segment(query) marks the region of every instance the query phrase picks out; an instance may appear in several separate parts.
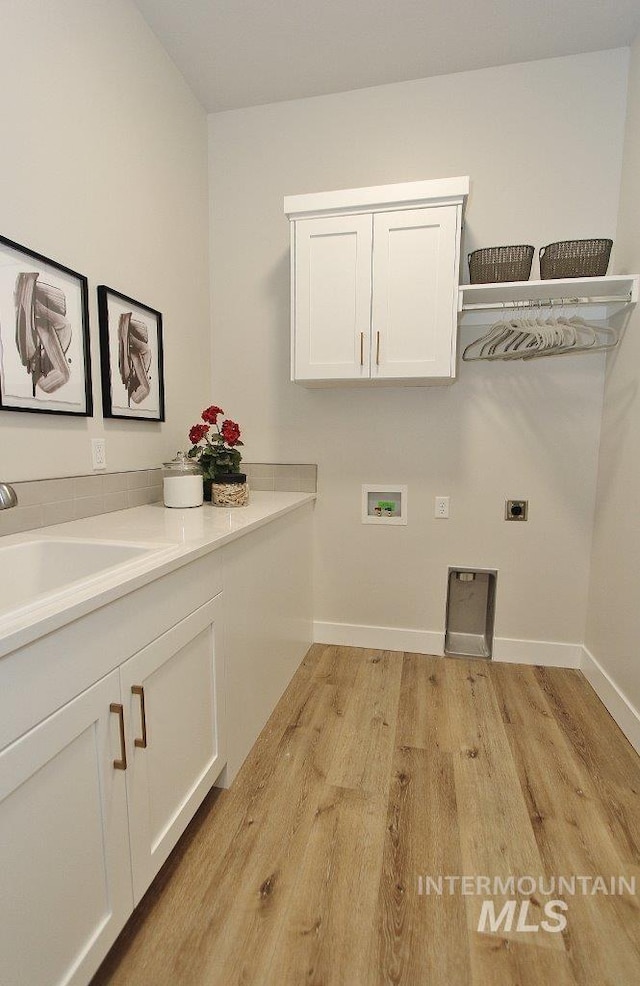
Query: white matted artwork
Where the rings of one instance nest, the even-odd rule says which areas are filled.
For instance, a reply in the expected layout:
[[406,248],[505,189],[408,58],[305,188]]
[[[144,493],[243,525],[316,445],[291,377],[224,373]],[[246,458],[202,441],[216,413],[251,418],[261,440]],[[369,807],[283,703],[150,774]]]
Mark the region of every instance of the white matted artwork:
[[86,277],[12,241],[0,236],[0,409],[7,410],[90,416],[92,411],[88,316],[88,291]]
[[362,484],[362,523],[368,524],[407,525],[407,504],[408,494],[406,485],[390,484]]
[[162,321],[162,313],[101,284],[98,289],[103,400],[104,417],[165,421],[164,397]]

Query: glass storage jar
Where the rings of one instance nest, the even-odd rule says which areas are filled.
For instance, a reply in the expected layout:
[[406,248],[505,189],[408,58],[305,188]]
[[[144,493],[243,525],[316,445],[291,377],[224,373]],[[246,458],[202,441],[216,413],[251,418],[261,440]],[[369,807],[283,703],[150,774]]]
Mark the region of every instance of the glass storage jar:
[[197,461],[188,458],[184,452],[178,452],[175,459],[163,464],[163,483],[164,505],[171,508],[188,508],[201,506],[203,502],[203,476],[202,469]]
[[212,482],[212,503],[217,506],[228,507],[244,506],[248,503],[249,493],[246,474],[240,473],[217,475]]

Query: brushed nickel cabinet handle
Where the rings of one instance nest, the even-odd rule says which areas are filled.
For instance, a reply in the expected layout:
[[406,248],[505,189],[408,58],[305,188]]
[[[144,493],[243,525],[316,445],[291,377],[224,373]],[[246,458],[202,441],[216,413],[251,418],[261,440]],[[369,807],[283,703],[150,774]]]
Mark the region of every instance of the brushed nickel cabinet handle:
[[118,703],[110,703],[110,712],[119,715],[119,727],[121,751],[121,759],[113,759],[113,768],[120,770],[127,770],[126,746],[125,739],[124,714],[123,704]]
[[362,331],[360,334],[360,362],[361,368],[364,364],[364,334]]
[[147,734],[146,721],[145,700],[144,687],[139,685],[135,685],[131,687],[132,694],[139,696],[140,702],[140,712],[142,737],[134,739],[134,747],[147,749]]
[[379,330],[376,334],[376,365],[379,365],[380,359],[380,334]]

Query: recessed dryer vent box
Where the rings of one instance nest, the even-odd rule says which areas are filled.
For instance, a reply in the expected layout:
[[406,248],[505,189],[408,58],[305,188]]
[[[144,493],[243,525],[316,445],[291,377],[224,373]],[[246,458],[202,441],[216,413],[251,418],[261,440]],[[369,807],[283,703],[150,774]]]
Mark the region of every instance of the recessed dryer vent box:
[[444,654],[448,656],[473,657],[490,659],[492,655],[497,574],[496,570],[449,568]]
[[362,489],[362,522],[368,524],[380,524],[407,525],[407,487],[403,485],[390,484],[384,485],[377,485],[363,484]]

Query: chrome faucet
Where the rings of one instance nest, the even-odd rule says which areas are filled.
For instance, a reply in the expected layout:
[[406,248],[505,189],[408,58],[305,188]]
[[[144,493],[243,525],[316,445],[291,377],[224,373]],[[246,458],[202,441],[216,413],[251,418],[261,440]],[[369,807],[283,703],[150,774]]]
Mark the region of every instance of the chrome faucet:
[[11,485],[0,482],[0,510],[11,508],[16,506],[18,502],[18,499],[15,491]]

